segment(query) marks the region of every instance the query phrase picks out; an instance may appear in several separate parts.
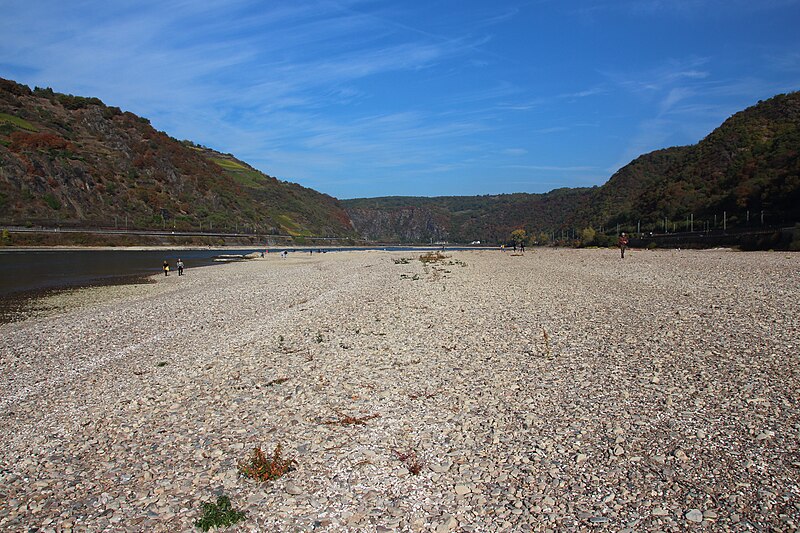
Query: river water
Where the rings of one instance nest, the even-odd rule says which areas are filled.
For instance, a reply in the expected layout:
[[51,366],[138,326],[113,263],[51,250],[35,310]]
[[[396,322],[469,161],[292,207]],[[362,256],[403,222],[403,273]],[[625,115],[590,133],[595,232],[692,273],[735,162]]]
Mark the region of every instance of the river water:
[[222,254],[246,254],[256,250],[249,250],[163,250],[151,251],[109,250],[92,250],[0,251],[0,297],[12,295],[16,293],[101,284],[123,283],[160,272],[163,261],[168,261],[174,270],[177,257],[183,259],[186,269],[213,264],[213,257]]
[[121,284],[143,282],[147,276],[161,272],[163,261],[168,261],[173,270],[178,257],[182,259],[187,269],[214,264],[213,257],[220,254],[245,254],[256,250],[159,250],[137,251],[121,250],[29,250],[0,251],[0,323],[11,321],[17,311],[24,307],[29,301],[45,294],[70,288],[107,284]]

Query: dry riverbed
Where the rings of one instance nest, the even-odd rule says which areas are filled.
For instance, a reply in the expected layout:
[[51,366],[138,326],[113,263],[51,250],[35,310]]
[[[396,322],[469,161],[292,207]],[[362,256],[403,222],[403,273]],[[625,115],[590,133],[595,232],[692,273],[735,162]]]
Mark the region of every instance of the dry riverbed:
[[[518,255],[496,251],[453,252],[443,262],[423,263],[412,253],[352,252],[276,257],[156,277],[153,284],[82,289],[46,315],[0,326],[0,531],[191,531],[204,503],[223,493],[248,516],[230,531],[726,531],[794,531],[800,524],[800,254],[715,251],[632,251],[623,262],[614,250],[545,250]],[[265,484],[241,477],[236,466],[258,446],[270,454],[279,443],[297,469]]]

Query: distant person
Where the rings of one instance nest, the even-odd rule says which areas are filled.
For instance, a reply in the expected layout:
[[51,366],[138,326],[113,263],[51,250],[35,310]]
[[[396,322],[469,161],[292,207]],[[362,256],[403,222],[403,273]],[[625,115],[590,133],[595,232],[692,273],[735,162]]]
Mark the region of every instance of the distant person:
[[524,242],[520,242],[520,250],[523,255],[525,250],[525,246]]
[[178,275],[181,276],[183,275],[184,265],[184,264],[180,258],[178,258],[176,265],[176,266],[178,270]]
[[169,264],[165,259],[162,266],[165,276],[168,276],[169,272]]
[[618,240],[618,245],[620,249],[621,253],[621,258],[624,259],[624,257],[625,251],[628,246],[628,242],[629,242],[627,235],[623,232],[620,236]]

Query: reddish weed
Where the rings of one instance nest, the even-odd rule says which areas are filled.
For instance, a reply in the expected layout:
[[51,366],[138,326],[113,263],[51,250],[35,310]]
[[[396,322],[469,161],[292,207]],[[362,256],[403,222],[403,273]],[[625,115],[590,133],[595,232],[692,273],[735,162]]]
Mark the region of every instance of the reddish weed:
[[402,462],[403,462],[408,470],[412,475],[416,475],[420,474],[425,464],[418,456],[415,451],[411,450],[407,452],[401,452],[395,449],[392,453]]
[[260,481],[267,481],[276,479],[293,470],[296,468],[296,460],[282,457],[282,447],[278,443],[271,457],[267,456],[258,446],[253,449],[253,454],[249,459],[239,462],[238,468],[241,475]]

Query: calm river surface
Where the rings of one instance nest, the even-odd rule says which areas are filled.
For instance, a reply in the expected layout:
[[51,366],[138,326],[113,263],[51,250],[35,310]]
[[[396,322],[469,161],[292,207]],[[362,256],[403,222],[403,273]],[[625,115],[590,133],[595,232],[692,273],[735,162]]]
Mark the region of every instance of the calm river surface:
[[0,251],[0,297],[12,295],[18,292],[26,292],[91,285],[127,282],[138,277],[143,277],[160,272],[163,261],[168,260],[173,270],[178,257],[183,258],[186,269],[213,264],[213,257],[222,254],[244,254],[257,251],[253,249],[231,250],[162,250],[152,251],[106,250]]

